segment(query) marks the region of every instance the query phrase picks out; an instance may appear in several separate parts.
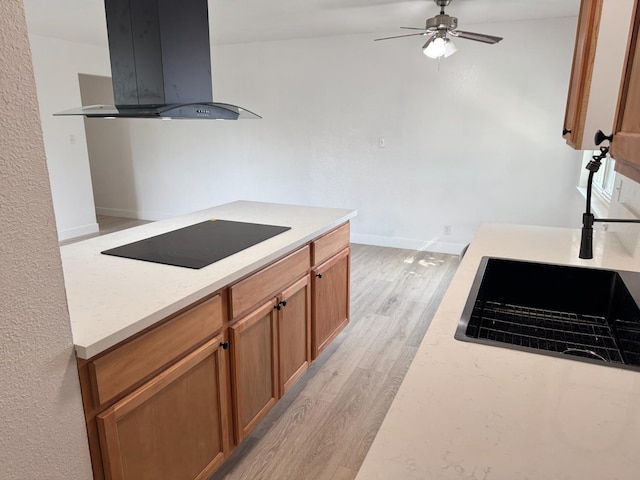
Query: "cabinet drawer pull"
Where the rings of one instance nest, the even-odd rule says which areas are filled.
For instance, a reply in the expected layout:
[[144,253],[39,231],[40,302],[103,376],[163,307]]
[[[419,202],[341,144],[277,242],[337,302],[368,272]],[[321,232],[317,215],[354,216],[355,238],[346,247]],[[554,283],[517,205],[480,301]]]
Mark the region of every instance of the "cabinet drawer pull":
[[566,129],[568,128],[563,128],[563,136],[567,136],[565,135],[572,133],[572,130]]
[[220,347],[221,347],[225,350],[229,348],[229,342],[222,342],[220,343]]
[[595,134],[594,139],[594,144],[598,146],[606,140],[607,141],[612,142],[613,140],[613,134],[607,135],[602,132],[602,130],[598,130]]
[[316,273],[316,276],[318,279],[322,279],[323,278],[323,274],[322,273],[318,273],[317,275]]

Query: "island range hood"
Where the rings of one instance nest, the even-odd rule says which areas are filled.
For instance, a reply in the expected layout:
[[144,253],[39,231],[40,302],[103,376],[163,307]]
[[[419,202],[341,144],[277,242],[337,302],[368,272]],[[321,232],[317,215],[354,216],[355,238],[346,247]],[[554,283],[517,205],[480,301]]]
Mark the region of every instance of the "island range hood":
[[208,0],[105,0],[105,5],[115,106],[98,105],[78,108],[57,113],[54,115],[83,115],[87,117],[118,118],[156,118],[221,119],[230,120],[256,118],[261,117],[241,107],[213,101],[208,12]]

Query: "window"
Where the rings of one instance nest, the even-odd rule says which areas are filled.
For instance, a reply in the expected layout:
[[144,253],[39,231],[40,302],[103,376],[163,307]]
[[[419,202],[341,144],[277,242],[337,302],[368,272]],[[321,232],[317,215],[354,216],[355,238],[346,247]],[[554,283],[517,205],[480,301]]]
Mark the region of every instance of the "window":
[[[593,193],[591,206],[596,217],[606,218],[608,215],[613,192],[615,188],[615,179],[616,177],[614,167],[616,161],[608,156],[601,161],[601,166],[598,171],[594,176],[593,187]],[[592,156],[601,154],[599,150],[594,151],[590,150],[583,152],[583,159],[578,189],[581,194],[586,197],[587,183],[589,172],[586,168],[588,162],[592,160]]]
[[[615,164],[615,160],[608,155],[606,158],[602,160],[602,164],[598,172],[594,176],[593,185],[594,191],[602,197],[605,201],[609,202],[613,193],[615,173],[614,168]],[[595,151],[590,154],[593,155],[599,155],[600,151]]]

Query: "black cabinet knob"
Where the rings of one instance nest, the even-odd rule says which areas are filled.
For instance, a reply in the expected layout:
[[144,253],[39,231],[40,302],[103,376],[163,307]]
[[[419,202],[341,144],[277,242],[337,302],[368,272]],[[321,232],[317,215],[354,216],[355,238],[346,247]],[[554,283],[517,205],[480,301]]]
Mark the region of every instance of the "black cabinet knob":
[[281,303],[279,303],[275,305],[274,308],[275,309],[279,311],[283,308],[282,307]]
[[563,128],[563,136],[567,136],[565,135],[572,133],[572,130],[568,130],[565,126],[565,128]]
[[229,348],[229,342],[222,342],[220,343],[220,347],[221,347],[225,350]]
[[595,145],[599,146],[600,144],[606,140],[610,142],[612,142],[613,138],[613,134],[607,136],[600,130],[599,130],[595,133],[594,140]]
[[316,276],[318,279],[322,279],[323,278],[323,274],[322,273],[318,273],[317,275],[316,273]]
[[285,300],[281,301],[280,303],[282,307],[286,307],[287,303],[287,301]]

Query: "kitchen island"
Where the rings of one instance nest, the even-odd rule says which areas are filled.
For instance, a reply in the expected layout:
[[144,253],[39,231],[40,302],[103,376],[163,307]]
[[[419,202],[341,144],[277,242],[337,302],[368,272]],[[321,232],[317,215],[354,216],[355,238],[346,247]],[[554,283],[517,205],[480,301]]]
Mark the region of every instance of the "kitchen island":
[[[94,479],[142,480],[160,478],[206,480],[298,380],[349,321],[350,247],[350,219],[357,214],[354,210],[322,208],[240,201],[61,247],[61,253],[93,469]],[[290,228],[283,232],[199,269],[190,268],[101,254],[106,250],[164,234],[202,223],[210,230],[210,220],[242,223],[245,229],[247,223]],[[218,239],[218,246],[229,241],[230,233],[243,246],[247,239],[237,229]],[[194,258],[191,240],[189,236],[175,247]],[[159,249],[163,261],[173,247]],[[208,251],[212,240],[201,242]]]
[[640,373],[611,367],[455,340],[454,335],[482,257],[488,256],[598,268],[640,271],[640,261],[631,257],[613,234],[599,231],[594,236],[594,260],[579,260],[580,230],[506,225],[488,225],[480,228],[460,265],[357,476],[357,480],[388,479],[452,480],[456,479],[493,480],[634,480],[640,477]]
[[[231,203],[144,225],[62,247],[61,252],[73,337],[77,356],[85,360],[94,356],[244,276],[254,271],[350,219],[357,214],[354,210],[324,208],[242,201]],[[290,230],[199,270],[104,255],[99,252],[192,225],[212,218],[242,222],[288,226]]]

